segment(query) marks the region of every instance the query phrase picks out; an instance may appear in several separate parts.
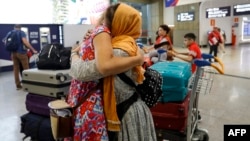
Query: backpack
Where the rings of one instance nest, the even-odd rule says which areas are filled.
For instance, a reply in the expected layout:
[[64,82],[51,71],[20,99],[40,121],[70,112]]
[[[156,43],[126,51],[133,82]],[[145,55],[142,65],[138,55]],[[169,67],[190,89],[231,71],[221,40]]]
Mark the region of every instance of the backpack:
[[38,56],[38,61],[36,62],[38,70],[39,69],[45,69],[58,70],[69,69],[70,67],[70,63],[71,47],[65,47],[61,44],[57,43],[51,43],[53,44],[48,44],[42,48]]
[[5,45],[6,50],[10,52],[14,52],[17,51],[21,42],[20,43],[21,39],[20,39],[21,37],[17,34],[21,34],[19,33],[21,32],[13,30],[7,35]]
[[136,86],[132,79],[131,79],[124,73],[118,74],[119,78],[126,83],[131,86],[135,88],[137,93],[149,108],[150,108],[156,105],[162,95],[162,89],[163,79],[161,74],[157,71],[149,67],[147,67],[145,73],[144,72],[145,79],[142,84],[140,84]]

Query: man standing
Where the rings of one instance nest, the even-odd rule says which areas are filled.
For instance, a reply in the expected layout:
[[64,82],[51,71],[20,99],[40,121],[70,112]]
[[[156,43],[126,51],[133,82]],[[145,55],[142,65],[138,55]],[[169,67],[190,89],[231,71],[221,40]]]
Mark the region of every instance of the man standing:
[[[13,30],[7,33],[6,37],[8,37],[9,33],[10,35],[12,31],[15,32],[18,38],[17,39],[18,43],[17,45],[18,47],[16,51],[11,51],[11,57],[13,61],[13,68],[15,81],[16,87],[17,90],[22,89],[22,87],[21,82],[19,77],[20,65],[22,65],[22,67],[25,71],[25,69],[29,69],[29,63],[27,54],[27,50],[24,47],[24,46],[29,49],[35,54],[38,52],[31,46],[31,45],[28,41],[26,37],[26,36],[25,32],[21,31],[21,25],[17,24],[16,23]],[[6,39],[5,42],[6,44]]]
[[[215,53],[214,54],[214,56],[217,57],[218,49],[219,44],[222,43],[221,35],[220,34],[218,30],[218,27],[213,27],[213,30],[210,34],[209,32],[208,38],[208,42],[210,46],[210,49],[209,54]],[[211,61],[210,58],[209,61]]]

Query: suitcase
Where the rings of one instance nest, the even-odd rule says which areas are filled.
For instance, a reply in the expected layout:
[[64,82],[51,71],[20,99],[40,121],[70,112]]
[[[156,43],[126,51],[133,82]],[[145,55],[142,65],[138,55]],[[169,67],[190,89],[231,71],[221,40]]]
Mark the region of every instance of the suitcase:
[[28,92],[42,95],[46,96],[57,97],[55,98],[65,97],[68,93],[71,80],[71,78],[69,75],[69,70],[40,70],[36,68],[31,68],[33,69],[24,70],[23,73],[22,79],[23,89]]
[[26,102],[25,100],[26,109],[30,112],[41,115],[50,117],[50,110],[48,106],[48,103],[51,101],[56,100],[56,98],[47,96],[39,95],[31,93],[28,93],[26,96]]
[[187,87],[192,74],[191,70],[191,66],[190,63],[174,61],[173,62],[169,62],[165,61],[167,62],[159,62],[155,64],[152,65],[151,68],[157,71],[162,74],[163,80],[162,90],[163,92],[163,97],[159,100],[163,102],[179,101],[183,101],[187,93],[188,89]]
[[32,113],[29,113],[31,112],[25,114],[20,117],[21,121],[21,128],[20,132],[25,134],[25,137],[22,139],[25,140],[25,138],[30,137],[32,141],[55,141],[52,134],[51,126],[50,121],[50,117],[48,117]]
[[151,68],[158,71],[158,72],[162,74],[164,81],[163,79],[163,83],[164,89],[171,88],[182,87],[186,87],[188,84],[188,82],[192,74],[191,69],[191,64],[186,62],[182,62],[174,61],[170,62],[166,61],[164,62],[159,62],[152,65]]
[[176,102],[160,103],[162,102],[157,103],[155,107],[150,108],[150,110],[152,114],[154,122],[155,128],[160,129],[175,130],[180,132],[184,132],[187,126],[188,108],[190,99],[191,91],[189,91],[187,95],[184,100],[185,101],[180,102]]
[[156,129],[156,133],[157,139],[159,141],[187,141],[187,137],[186,134],[181,132],[170,130]]
[[182,87],[178,89],[172,88],[174,89],[170,89],[170,87],[167,91],[163,91],[162,93],[162,97],[160,98],[159,99],[160,102],[179,102],[184,100],[188,92],[188,88],[186,87]]

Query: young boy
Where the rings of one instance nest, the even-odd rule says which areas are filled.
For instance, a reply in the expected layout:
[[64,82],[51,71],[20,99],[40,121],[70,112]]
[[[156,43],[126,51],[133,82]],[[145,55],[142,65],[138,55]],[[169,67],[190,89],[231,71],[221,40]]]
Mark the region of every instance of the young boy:
[[[201,52],[200,48],[196,42],[195,43],[196,38],[195,34],[191,33],[188,33],[184,35],[184,44],[188,49],[189,51],[186,53],[178,53],[178,52],[174,50],[172,51],[168,51],[168,56],[169,54],[175,57],[191,63],[192,65],[192,72],[193,74],[196,70],[196,66],[193,62],[194,59],[198,59],[201,58]],[[199,110],[198,113],[198,121],[201,121],[201,118]]]
[[172,51],[168,51],[168,55],[171,55],[182,60],[192,63],[192,72],[193,74],[196,70],[196,66],[197,65],[193,64],[193,60],[199,58],[197,59],[201,58],[201,51],[199,45],[195,42],[196,38],[195,34],[191,33],[188,33],[184,35],[184,44],[188,49],[189,51],[186,53],[180,53],[174,50]]

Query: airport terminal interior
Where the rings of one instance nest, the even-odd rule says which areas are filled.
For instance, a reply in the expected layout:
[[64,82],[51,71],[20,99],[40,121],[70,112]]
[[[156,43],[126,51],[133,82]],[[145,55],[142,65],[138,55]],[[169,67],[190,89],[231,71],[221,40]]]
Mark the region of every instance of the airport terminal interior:
[[[250,44],[243,44],[235,46],[226,46],[226,53],[220,52],[218,56],[222,61],[225,67],[225,75],[215,74],[213,78],[213,84],[210,93],[206,94],[207,95],[202,94],[200,95],[199,104],[199,108],[202,118],[201,122],[198,125],[199,127],[208,131],[209,139],[212,141],[223,141],[223,135],[224,125],[231,124],[249,124],[250,111],[249,106],[249,101],[250,97],[249,93],[250,89],[249,85],[250,79],[250,66],[249,59],[250,47],[249,49]],[[25,135],[20,133],[20,116],[28,112],[25,107],[25,100],[27,92],[20,90],[15,89],[13,73],[11,70],[7,72],[1,72],[0,75],[1,80],[0,83],[0,126],[0,137],[2,141],[18,141],[22,139]],[[208,53],[208,48],[202,48],[202,53]],[[187,49],[179,47],[177,50],[183,51],[187,51]]]
[[[95,10],[99,10],[113,2],[126,2],[141,12],[143,21],[141,38],[136,41],[149,45],[149,38],[154,41],[159,25],[166,24],[171,28],[170,37],[173,42],[174,49],[180,52],[188,52],[187,48],[183,47],[183,36],[187,33],[192,32],[197,36],[196,41],[200,46],[202,53],[209,53],[208,40],[208,34],[215,26],[220,27],[227,37],[225,51],[219,50],[218,56],[224,65],[224,74],[219,74],[213,67],[208,67],[212,73],[208,73],[212,85],[207,87],[211,88],[206,94],[201,92],[198,101],[198,109],[202,118],[197,127],[208,131],[208,136],[210,141],[224,141],[224,125],[250,125],[250,110],[249,106],[250,94],[250,88],[249,86],[250,78],[250,7],[249,0],[189,0],[107,0],[46,0],[40,1],[26,0],[25,2],[35,5],[38,9],[23,8],[17,13],[9,13],[12,14],[20,14],[20,16],[12,15],[7,15],[5,11],[8,6],[0,5],[0,23],[0,39],[3,40],[7,32],[11,30],[16,22],[23,24],[22,30],[27,34],[27,39],[36,50],[40,51],[44,45],[54,42],[62,43],[66,47],[72,46],[77,41],[81,41],[83,36],[89,28],[93,28],[97,19],[96,15],[102,13],[96,11],[92,15],[84,13],[84,8],[88,8],[91,3]],[[25,135],[20,133],[21,127],[21,122],[20,117],[28,112],[25,103],[28,92],[24,90],[16,90],[12,68],[13,64],[9,53],[4,49],[4,45],[1,41],[0,46],[0,141],[21,141]],[[24,1],[15,0],[15,7],[17,10]],[[78,16],[70,17],[71,13],[78,11]],[[8,0],[4,4],[13,5],[13,0]],[[44,9],[45,5],[48,10],[46,16],[44,16]],[[32,15],[29,11],[40,11]],[[33,59],[30,60],[32,63],[37,56],[33,55]],[[94,2],[100,2],[99,8]],[[213,62],[214,65],[219,66],[218,62]],[[29,141],[31,139],[26,137],[25,141]],[[175,58],[174,61],[183,61]],[[23,15],[28,15],[25,20]],[[90,13],[93,12],[89,7]]]

